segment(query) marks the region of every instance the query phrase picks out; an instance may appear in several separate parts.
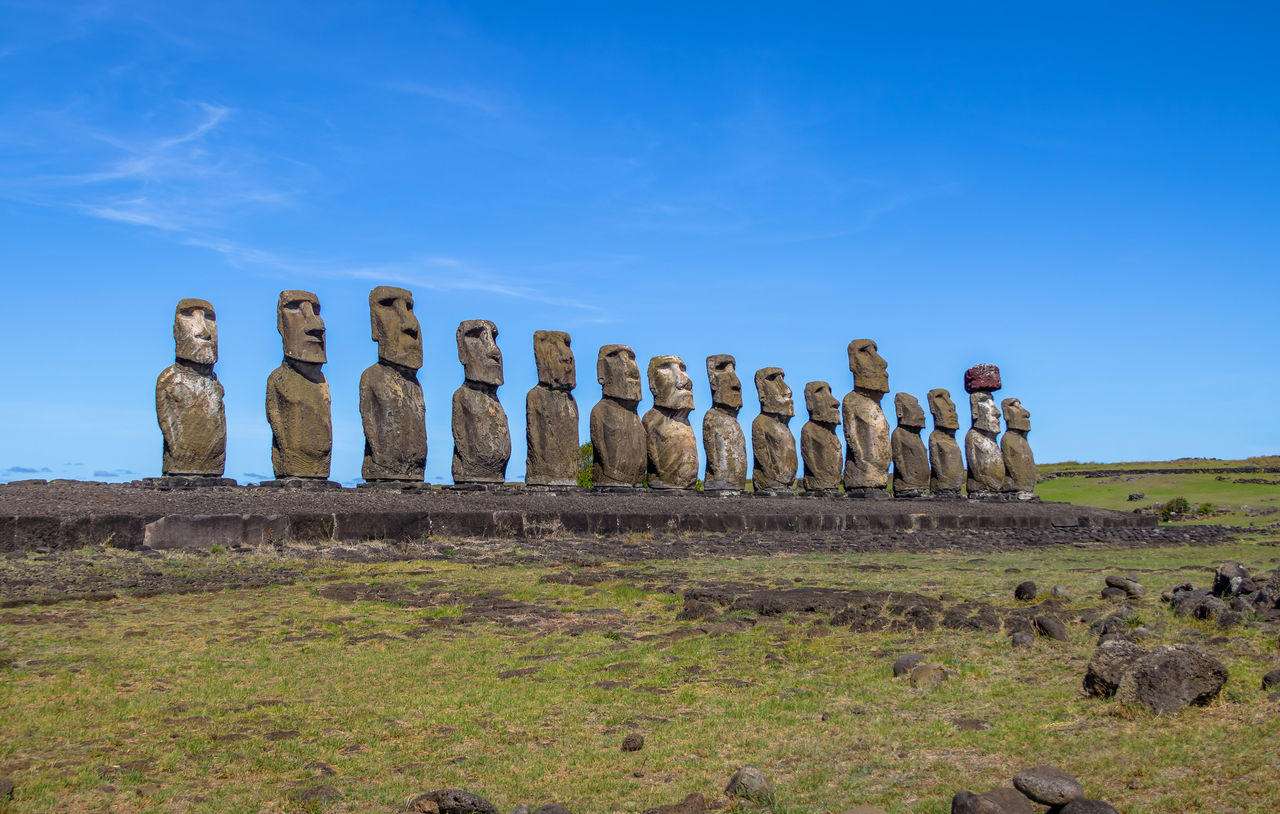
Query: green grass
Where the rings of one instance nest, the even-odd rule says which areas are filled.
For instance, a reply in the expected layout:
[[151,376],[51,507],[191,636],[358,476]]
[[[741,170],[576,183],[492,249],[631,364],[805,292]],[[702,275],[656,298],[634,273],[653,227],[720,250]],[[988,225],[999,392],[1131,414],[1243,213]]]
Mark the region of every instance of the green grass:
[[[1164,473],[1152,475],[1118,475],[1110,477],[1060,477],[1042,481],[1036,487],[1036,493],[1044,500],[1061,501],[1107,509],[1130,511],[1136,508],[1148,508],[1178,497],[1184,497],[1194,508],[1208,502],[1216,510],[1216,514],[1185,521],[1195,523],[1214,523],[1250,527],[1269,526],[1280,522],[1280,512],[1269,514],[1252,514],[1245,509],[1280,508],[1280,485],[1268,484],[1234,483],[1234,479],[1252,477],[1246,474],[1221,475],[1188,473]],[[1138,501],[1128,501],[1128,494],[1142,493],[1145,497]],[[1279,474],[1264,478],[1280,480]]]
[[[630,576],[584,587],[539,580],[563,568],[408,563],[371,566],[317,562],[296,585],[253,590],[16,608],[0,615],[0,655],[12,663],[0,676],[0,768],[19,783],[10,811],[287,811],[296,786],[329,782],[345,796],[324,811],[394,811],[415,794],[439,787],[463,787],[490,798],[501,809],[559,801],[575,812],[637,812],[699,791],[713,800],[736,767],[761,766],[777,789],[780,812],[836,811],[872,804],[893,812],[947,812],[954,791],[1007,785],[1014,772],[1040,762],[1057,764],[1081,777],[1088,792],[1126,811],[1273,811],[1280,807],[1273,763],[1280,718],[1260,689],[1260,676],[1278,662],[1275,629],[1237,628],[1223,634],[1200,622],[1173,618],[1156,597],[1162,588],[1188,579],[1204,584],[1218,561],[1236,558],[1260,573],[1275,568],[1280,551],[1255,539],[1208,549],[1182,546],[1126,550],[1086,546],[981,555],[952,553],[709,559],[626,564]],[[805,614],[755,618],[696,633],[697,623],[675,621],[681,600],[663,587],[741,582],[915,591],[1011,606],[1012,585],[1026,578],[1071,591],[1070,641],[1015,651],[999,633],[852,633]],[[1232,671],[1227,690],[1215,705],[1156,720],[1083,695],[1079,684],[1094,643],[1078,616],[1093,606],[1106,573],[1136,573],[1151,591],[1140,614],[1162,642],[1193,641],[1219,655]],[[917,691],[889,674],[894,658],[913,650],[959,671],[959,680],[935,691]],[[494,594],[556,611],[512,624],[459,621],[477,596]],[[346,602],[324,597],[345,581],[373,585],[401,600]],[[647,738],[642,752],[621,753],[621,738],[635,728]],[[988,721],[986,732],[960,732],[952,722],[962,716]],[[189,562],[195,568],[233,567],[231,554]],[[175,553],[155,567],[178,569],[186,559]],[[316,778],[318,760],[337,774]],[[530,668],[530,674],[499,678],[506,671]]]
[[1037,468],[1042,474],[1080,470],[1137,469],[1151,469],[1155,468],[1173,470],[1205,468],[1268,467],[1280,466],[1280,455],[1257,456],[1244,459],[1228,460],[1209,458],[1184,458],[1168,461],[1122,462],[1105,463],[1072,461],[1038,464]]

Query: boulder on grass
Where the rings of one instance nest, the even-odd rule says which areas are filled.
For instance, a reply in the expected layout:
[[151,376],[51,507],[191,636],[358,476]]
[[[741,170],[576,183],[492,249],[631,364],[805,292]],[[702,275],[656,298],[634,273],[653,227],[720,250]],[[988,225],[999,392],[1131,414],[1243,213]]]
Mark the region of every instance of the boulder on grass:
[[1084,689],[1095,696],[1108,697],[1114,695],[1123,677],[1143,656],[1147,655],[1147,650],[1129,641],[1121,639],[1112,639],[1102,643],[1095,651],[1089,663],[1084,680]]
[[1228,670],[1218,659],[1190,645],[1166,645],[1155,648],[1140,658],[1123,676],[1116,689],[1115,697],[1121,704],[1143,707],[1156,714],[1173,714],[1190,705],[1205,705],[1215,699],[1228,679]]

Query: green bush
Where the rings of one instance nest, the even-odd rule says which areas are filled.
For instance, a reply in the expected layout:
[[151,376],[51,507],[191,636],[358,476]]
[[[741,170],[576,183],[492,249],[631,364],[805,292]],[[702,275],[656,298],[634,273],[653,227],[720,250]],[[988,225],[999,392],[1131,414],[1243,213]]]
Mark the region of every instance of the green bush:
[[581,445],[579,449],[579,465],[577,478],[579,486],[583,488],[592,488],[593,484],[593,445],[590,441]]

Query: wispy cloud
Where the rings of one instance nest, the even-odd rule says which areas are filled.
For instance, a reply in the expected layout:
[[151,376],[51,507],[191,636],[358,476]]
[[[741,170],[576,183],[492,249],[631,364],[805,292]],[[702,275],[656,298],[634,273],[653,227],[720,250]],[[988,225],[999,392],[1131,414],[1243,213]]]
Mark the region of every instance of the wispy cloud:
[[879,201],[868,205],[853,217],[848,225],[828,230],[783,236],[772,242],[785,243],[798,243],[834,239],[865,233],[874,227],[880,219],[889,214],[923,201],[956,194],[960,191],[960,185],[955,183],[946,183],[928,189],[902,192],[891,194]]
[[418,96],[446,104],[475,110],[492,117],[501,116],[505,107],[492,93],[467,86],[449,86],[429,85],[406,81],[391,82],[389,87],[395,91]]

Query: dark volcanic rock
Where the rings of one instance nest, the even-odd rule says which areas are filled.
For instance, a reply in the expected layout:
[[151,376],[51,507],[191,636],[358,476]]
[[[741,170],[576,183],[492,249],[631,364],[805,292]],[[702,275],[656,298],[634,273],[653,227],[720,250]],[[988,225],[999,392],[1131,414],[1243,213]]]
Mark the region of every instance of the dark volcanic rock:
[[1066,772],[1054,766],[1042,765],[1018,773],[1013,779],[1014,788],[1032,800],[1050,806],[1063,805],[1073,800],[1084,797],[1083,788],[1075,778]]
[[332,785],[321,784],[297,789],[290,794],[290,799],[299,804],[306,806],[314,806],[343,799],[343,795]]
[[894,678],[909,674],[912,669],[925,661],[925,656],[921,654],[913,654],[904,655],[900,657],[894,662],[892,670]]
[[1246,567],[1237,561],[1229,561],[1220,565],[1216,570],[1212,590],[1214,595],[1220,597],[1229,597],[1256,589]]
[[1263,676],[1261,686],[1264,691],[1280,686],[1280,669],[1276,669],[1270,671]]
[[414,810],[413,805],[420,801],[431,802],[437,805],[441,814],[498,814],[497,808],[489,801],[472,793],[456,789],[438,789],[419,796],[410,803],[409,810]]
[[1037,595],[1037,587],[1034,581],[1027,580],[1018,584],[1015,588],[1014,593],[1015,599],[1021,601],[1031,601],[1035,599]]
[[1068,641],[1068,636],[1066,628],[1063,622],[1055,616],[1046,614],[1034,617],[1033,626],[1038,634],[1060,641]]
[[621,750],[625,752],[633,752],[640,751],[644,745],[644,740],[643,736],[637,733],[630,733],[624,737],[621,746]]
[[951,814],[1003,814],[1002,808],[995,802],[968,791],[962,791],[953,796],[951,807]]
[[1034,646],[1035,638],[1032,634],[1025,632],[1016,632],[1010,638],[1010,643],[1013,648],[1024,648]]
[[1174,713],[1189,705],[1201,705],[1212,702],[1228,679],[1228,670],[1219,660],[1190,645],[1166,645],[1156,648],[1142,658],[1123,676],[1116,690],[1116,699],[1127,705],[1142,706],[1155,713]]
[[1113,696],[1123,677],[1147,652],[1144,648],[1124,639],[1114,639],[1102,643],[1094,653],[1087,668],[1084,680],[1084,688],[1093,695],[1107,697]]
[[700,793],[691,793],[680,803],[646,809],[642,814],[706,814],[707,810],[705,799]]
[[771,806],[775,805],[775,797],[773,789],[764,774],[758,768],[747,766],[739,769],[730,779],[724,790],[725,793],[740,797],[757,804]]
[[1052,814],[1118,814],[1117,810],[1107,802],[1086,798],[1079,798],[1059,808],[1051,809]]

